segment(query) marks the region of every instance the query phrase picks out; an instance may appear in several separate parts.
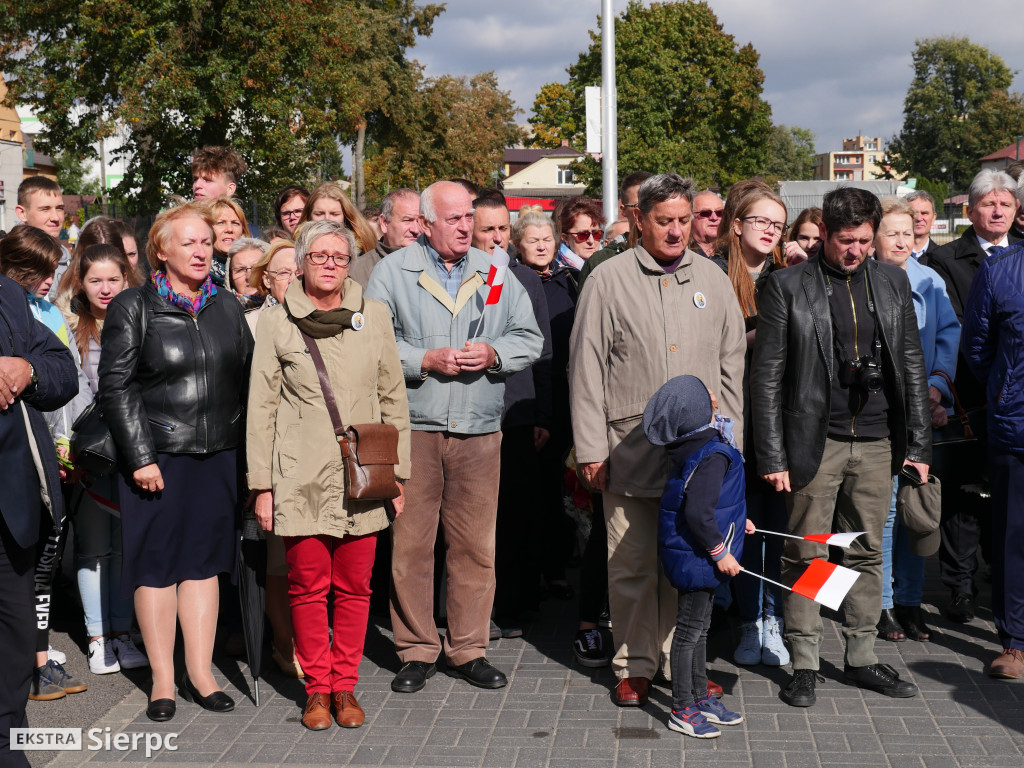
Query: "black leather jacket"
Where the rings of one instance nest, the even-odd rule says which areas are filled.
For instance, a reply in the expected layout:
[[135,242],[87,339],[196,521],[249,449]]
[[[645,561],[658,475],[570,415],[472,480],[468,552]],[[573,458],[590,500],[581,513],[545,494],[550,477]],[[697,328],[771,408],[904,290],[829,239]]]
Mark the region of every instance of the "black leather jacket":
[[[830,409],[831,381],[836,372],[826,285],[818,257],[798,265],[773,272],[758,297],[758,327],[750,377],[755,447],[759,473],[766,474],[788,470],[792,486],[804,486],[814,478],[824,452]],[[875,302],[880,331],[892,453],[892,473],[897,474],[905,459],[931,464],[931,435],[927,380],[909,281],[902,269],[871,260],[866,265],[866,276]]]
[[208,300],[195,319],[160,296],[151,283],[141,288],[125,290],[110,303],[103,328],[99,372],[99,399],[120,456],[122,469],[130,472],[155,462],[157,453],[207,454],[240,446],[245,430],[244,408],[253,341],[240,304],[223,288]]

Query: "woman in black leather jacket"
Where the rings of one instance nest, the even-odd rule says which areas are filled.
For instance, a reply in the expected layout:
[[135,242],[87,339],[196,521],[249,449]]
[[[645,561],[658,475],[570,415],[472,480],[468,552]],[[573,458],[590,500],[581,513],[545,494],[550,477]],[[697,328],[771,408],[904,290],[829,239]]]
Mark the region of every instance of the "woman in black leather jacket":
[[99,398],[119,454],[121,477],[120,493],[124,549],[123,588],[134,590],[136,612],[152,667],[153,685],[147,715],[157,721],[169,720],[175,712],[173,653],[177,619],[182,625],[187,670],[181,685],[182,697],[214,711],[229,711],[235,703],[219,689],[210,671],[218,608],[218,574],[234,570],[241,444],[245,425],[243,411],[253,341],[239,304],[230,293],[216,288],[209,277],[212,254],[212,222],[208,207],[191,203],[160,213],[150,232],[146,252],[155,272],[142,288],[125,290],[110,303],[103,331],[99,376]]

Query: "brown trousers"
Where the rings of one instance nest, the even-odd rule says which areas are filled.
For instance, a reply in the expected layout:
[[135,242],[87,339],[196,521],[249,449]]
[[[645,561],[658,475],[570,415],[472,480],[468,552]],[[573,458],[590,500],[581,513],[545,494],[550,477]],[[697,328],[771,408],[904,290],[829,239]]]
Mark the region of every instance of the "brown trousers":
[[443,648],[448,662],[457,666],[486,655],[490,617],[495,591],[494,559],[496,518],[500,461],[501,432],[470,436],[413,430],[411,440],[411,477],[405,486],[406,507],[393,525],[391,613],[396,651],[401,662],[418,661],[432,663],[438,658],[442,647],[433,616],[434,568],[434,547],[439,520],[443,525],[446,550],[448,628]]

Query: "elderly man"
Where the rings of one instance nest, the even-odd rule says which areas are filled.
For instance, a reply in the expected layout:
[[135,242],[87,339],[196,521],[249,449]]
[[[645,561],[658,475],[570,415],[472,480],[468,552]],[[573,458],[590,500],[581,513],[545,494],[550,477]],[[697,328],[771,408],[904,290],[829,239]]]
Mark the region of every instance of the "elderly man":
[[443,645],[449,673],[483,689],[504,687],[507,678],[485,658],[495,585],[494,560],[504,378],[531,365],[540,355],[544,343],[528,297],[519,281],[508,276],[496,304],[485,305],[490,258],[471,246],[474,213],[470,194],[457,184],[439,181],[423,191],[420,201],[422,235],[411,245],[393,253],[375,268],[366,295],[384,302],[391,312],[408,390],[412,427],[412,473],[406,487],[406,508],[393,527],[391,615],[396,651],[403,666],[392,682],[392,691],[410,693],[423,689],[443,648],[433,618],[434,544],[439,521],[444,525],[446,543],[448,628]]
[[708,188],[697,194],[694,199],[693,208],[693,225],[691,235],[694,250],[707,258],[712,258],[715,253],[715,246],[724,211],[724,204],[719,195]]
[[714,264],[687,249],[691,223],[692,182],[672,173],[650,177],[639,187],[636,219],[643,243],[608,261],[591,275],[579,305],[571,339],[570,374],[571,406],[577,461],[584,479],[603,494],[607,528],[609,597],[616,653],[612,664],[618,680],[614,699],[620,706],[642,706],[647,700],[649,682],[659,670],[667,671],[678,598],[662,572],[657,556],[658,503],[670,468],[667,454],[647,441],[640,424],[648,399],[669,379],[684,374],[696,375],[716,394],[725,414],[736,420],[735,435],[742,435],[742,383],[745,347],[744,323],[727,276]]
[[[968,292],[976,272],[986,259],[1020,240],[1011,230],[1016,210],[1016,184],[1009,175],[1002,171],[983,170],[974,177],[969,189],[967,214],[972,224],[960,238],[930,253],[928,265],[944,278],[951,302],[959,320],[963,322]],[[959,623],[969,623],[975,616],[977,591],[974,578],[979,566],[979,550],[988,551],[990,512],[990,499],[962,490],[963,486],[979,483],[985,470],[985,452],[983,448],[973,454],[975,461],[960,465],[958,477],[943,478],[941,545],[939,555],[941,581],[951,590],[951,600],[945,611],[948,618]],[[984,389],[972,374],[961,353],[958,359],[955,384],[962,405],[969,410],[982,408],[987,401]],[[981,442],[986,445],[985,422],[972,423]]]
[[[844,602],[845,682],[893,697],[914,697],[917,689],[887,665],[879,663],[873,650],[882,597],[881,541],[892,493],[892,477],[906,464],[927,479],[931,448],[927,379],[910,284],[903,270],[867,258],[883,213],[878,198],[863,189],[839,188],[825,195],[822,208],[822,251],[819,257],[771,274],[760,294],[758,327],[750,376],[756,455],[761,476],[778,491],[785,491],[789,517],[788,532],[798,537],[835,531],[865,531],[844,554],[844,563],[861,575]],[[813,705],[823,630],[817,603],[790,592],[784,599],[785,635],[792,652],[794,674],[780,696],[790,706],[807,707]],[[826,545],[787,538],[783,553],[782,580],[792,585],[815,557],[827,556]]]
[[415,242],[422,230],[419,212],[419,193],[407,188],[399,188],[386,194],[381,203],[381,212],[377,222],[382,234],[374,249],[359,255],[353,260],[348,275],[366,290],[372,270],[384,257]]
[[906,196],[906,200],[914,211],[913,227],[914,235],[914,242],[911,255],[922,264],[927,265],[931,253],[941,247],[930,239],[931,228],[936,218],[934,201],[930,194],[924,191],[916,190]]
[[[1024,301],[1020,288],[1024,281],[1024,243],[1019,242],[1004,251],[990,256],[980,266],[969,291],[963,326],[962,348],[967,365],[985,386],[990,407],[988,411],[989,475],[991,487],[992,546],[992,607],[1002,652],[989,666],[989,676],[1002,679],[1018,679],[1024,676],[1024,438],[1024,396],[1018,386],[1010,386],[1010,381],[1019,382],[1024,374],[1024,357],[1019,353],[1024,340]],[[1020,189],[1017,196],[1024,202],[1024,189]]]

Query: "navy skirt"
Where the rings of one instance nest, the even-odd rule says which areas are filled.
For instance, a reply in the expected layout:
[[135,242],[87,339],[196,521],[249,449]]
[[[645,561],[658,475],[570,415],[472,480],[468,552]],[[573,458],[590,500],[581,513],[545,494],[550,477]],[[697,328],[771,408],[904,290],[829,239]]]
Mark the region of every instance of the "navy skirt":
[[238,513],[240,472],[238,450],[233,449],[205,455],[158,454],[157,464],[162,474],[165,487],[158,495],[141,491],[129,475],[120,475],[120,500],[123,544],[122,595],[129,598],[139,586],[162,588],[187,580],[203,580],[224,573],[234,574],[239,540],[240,517]]

